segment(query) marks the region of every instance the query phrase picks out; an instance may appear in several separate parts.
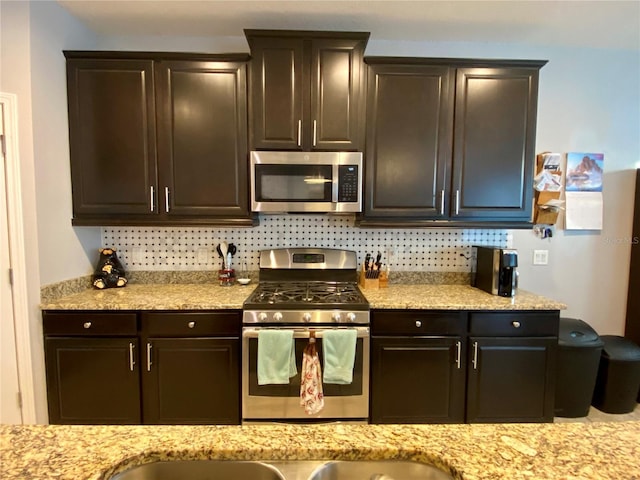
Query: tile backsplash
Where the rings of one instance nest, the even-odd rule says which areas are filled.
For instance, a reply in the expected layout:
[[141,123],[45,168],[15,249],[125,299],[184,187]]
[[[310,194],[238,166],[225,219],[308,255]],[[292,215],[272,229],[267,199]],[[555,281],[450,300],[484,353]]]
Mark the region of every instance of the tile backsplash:
[[379,250],[383,255],[383,262],[390,265],[392,271],[470,272],[470,245],[493,245],[501,247],[511,247],[512,235],[508,230],[435,228],[415,229],[368,229],[355,227],[353,215],[284,214],[280,215],[260,215],[260,226],[245,228],[193,227],[103,227],[102,232],[103,247],[115,247],[127,271],[181,271],[214,270],[220,268],[221,261],[215,247],[222,241],[235,244],[237,252],[233,260],[236,268],[245,260],[250,270],[257,270],[259,251],[264,249],[288,247],[319,247],[355,250],[361,263],[366,253],[376,254]]

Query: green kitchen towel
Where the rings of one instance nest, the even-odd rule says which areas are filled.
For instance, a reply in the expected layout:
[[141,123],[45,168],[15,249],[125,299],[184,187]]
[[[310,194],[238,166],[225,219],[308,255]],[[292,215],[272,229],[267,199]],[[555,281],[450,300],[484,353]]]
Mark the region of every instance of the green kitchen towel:
[[295,346],[293,336],[293,330],[267,329],[263,329],[258,331],[258,352],[257,365],[258,385],[275,384],[288,384],[290,377],[296,376],[297,372],[295,357]]
[[322,340],[324,361],[323,378],[323,383],[342,384],[351,384],[353,380],[353,368],[354,368],[357,334],[356,329],[331,329],[323,332]]

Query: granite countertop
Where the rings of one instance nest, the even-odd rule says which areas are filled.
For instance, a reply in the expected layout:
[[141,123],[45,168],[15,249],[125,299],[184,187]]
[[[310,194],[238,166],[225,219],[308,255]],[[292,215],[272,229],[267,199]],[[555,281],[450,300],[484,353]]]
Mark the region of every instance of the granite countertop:
[[[244,301],[255,288],[255,282],[246,286],[237,285],[226,287],[222,287],[215,284],[130,284],[125,287],[102,290],[88,289],[78,293],[61,297],[41,304],[42,310],[192,310],[241,309]],[[362,290],[372,309],[419,309],[476,310],[561,310],[567,308],[564,304],[520,289],[514,298],[506,298],[495,296],[468,285],[420,285],[392,285],[382,290]]]
[[195,426],[24,426],[0,425],[0,476],[3,480],[26,479],[86,480],[109,479],[113,474],[144,463],[163,460],[197,459],[286,460],[325,459],[410,459],[437,466],[459,479],[557,480],[640,479],[640,422],[600,423],[431,425],[359,425]]

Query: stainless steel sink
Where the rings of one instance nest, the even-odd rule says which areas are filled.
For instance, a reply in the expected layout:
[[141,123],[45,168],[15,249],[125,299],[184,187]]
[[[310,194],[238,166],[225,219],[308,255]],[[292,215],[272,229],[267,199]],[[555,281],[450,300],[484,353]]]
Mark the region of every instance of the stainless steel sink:
[[284,476],[273,466],[262,462],[246,461],[187,460],[180,461],[161,461],[137,466],[111,477],[111,480],[213,480],[238,480],[243,479],[266,480],[285,480]]
[[355,461],[296,461],[244,461],[222,460],[183,460],[179,461],[163,461],[137,466],[111,477],[110,480],[240,480],[248,479],[257,480],[436,480],[453,480],[452,476],[436,467],[412,461],[389,460]]
[[419,480],[453,480],[452,476],[436,467],[412,461],[330,461],[318,467],[307,480]]

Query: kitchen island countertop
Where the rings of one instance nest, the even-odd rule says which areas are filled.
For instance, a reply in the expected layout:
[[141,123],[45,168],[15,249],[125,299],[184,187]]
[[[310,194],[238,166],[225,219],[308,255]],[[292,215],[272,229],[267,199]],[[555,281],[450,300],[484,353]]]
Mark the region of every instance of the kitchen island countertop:
[[[58,298],[41,304],[41,310],[196,310],[241,309],[244,301],[254,289],[256,285],[222,287],[214,284],[130,284],[125,287],[102,290],[90,289],[74,294]],[[551,299],[522,290],[514,298],[506,298],[495,296],[468,285],[438,285],[415,284],[411,285],[391,285],[387,288],[375,290],[362,290],[372,309],[494,310],[565,310],[566,305]]]
[[640,421],[607,423],[424,425],[345,425],[189,426],[33,426],[0,425],[0,478],[7,480],[29,479],[84,480],[109,479],[113,474],[144,463],[163,460],[197,459],[286,460],[325,459],[411,459],[438,466],[459,479],[559,480],[640,479]]

